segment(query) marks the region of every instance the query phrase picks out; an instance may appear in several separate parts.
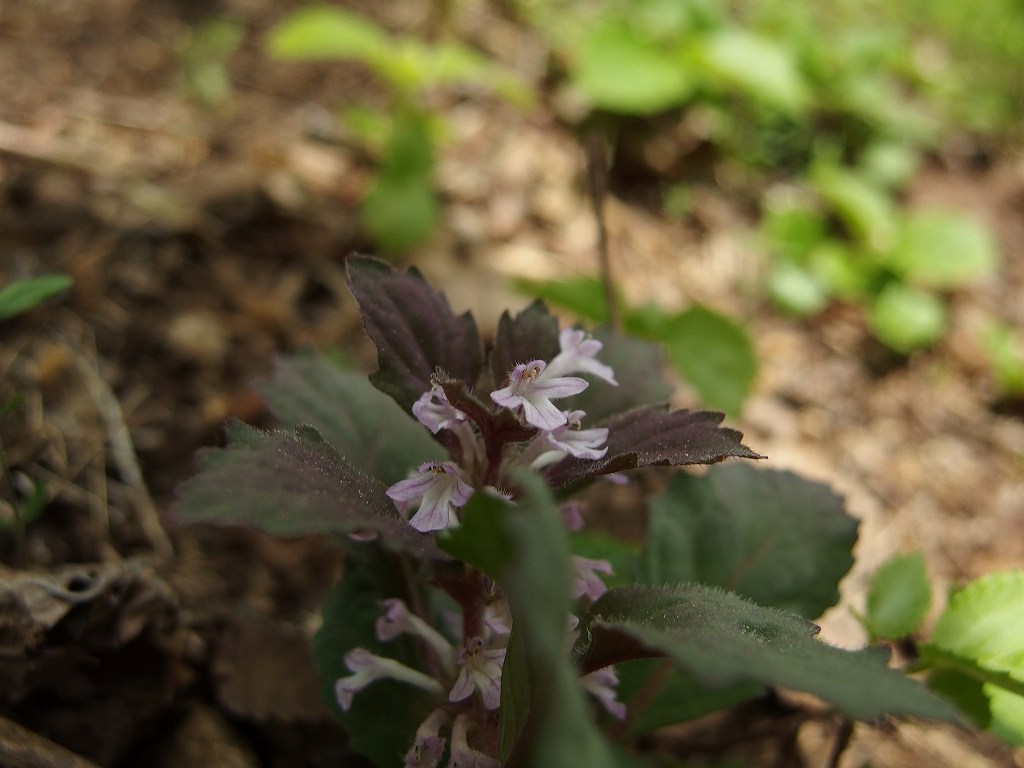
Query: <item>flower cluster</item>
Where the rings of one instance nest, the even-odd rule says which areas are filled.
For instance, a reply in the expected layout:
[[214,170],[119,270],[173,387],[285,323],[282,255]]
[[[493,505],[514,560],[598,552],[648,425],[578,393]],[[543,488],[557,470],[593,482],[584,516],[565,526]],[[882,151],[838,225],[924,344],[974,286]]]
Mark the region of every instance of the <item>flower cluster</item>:
[[[551,361],[535,360],[513,366],[501,388],[490,392],[490,400],[522,425],[525,439],[502,450],[496,471],[486,470],[489,453],[484,437],[471,415],[452,404],[442,385],[436,384],[411,406],[414,417],[452,449],[453,461],[423,463],[412,476],[391,486],[386,493],[406,516],[415,508],[408,525],[425,534],[459,526],[459,511],[479,489],[512,500],[502,483],[508,472],[517,467],[544,469],[568,457],[587,460],[603,459],[607,452],[608,428],[582,429],[583,410],[562,410],[551,401],[578,395],[590,385],[587,380],[570,374],[585,373],[617,386],[612,368],[595,359],[603,344],[570,327],[559,334],[560,351]],[[501,676],[511,626],[506,603],[481,574],[479,596],[462,601],[462,613],[449,616],[452,641],[398,599],[385,600],[376,627],[376,638],[384,644],[406,634],[419,639],[429,660],[430,675],[359,647],[349,651],[344,660],[352,674],[336,682],[337,701],[344,711],[350,709],[355,694],[376,680],[387,678],[411,685],[448,700],[424,720],[406,757],[407,767],[437,768],[446,745],[445,730],[451,737],[449,768],[498,768],[491,741],[477,734],[478,749],[470,745],[471,734],[489,727],[475,701],[479,701],[485,713],[497,710],[501,699]],[[609,562],[576,557],[572,558],[571,599],[597,600],[607,589],[598,574],[612,574]],[[623,719],[626,707],[616,700],[614,668],[610,667],[581,677],[580,682],[612,716]],[[578,530],[583,524],[578,503],[570,502],[561,509],[566,529]],[[571,644],[578,618],[569,615],[566,642]]]

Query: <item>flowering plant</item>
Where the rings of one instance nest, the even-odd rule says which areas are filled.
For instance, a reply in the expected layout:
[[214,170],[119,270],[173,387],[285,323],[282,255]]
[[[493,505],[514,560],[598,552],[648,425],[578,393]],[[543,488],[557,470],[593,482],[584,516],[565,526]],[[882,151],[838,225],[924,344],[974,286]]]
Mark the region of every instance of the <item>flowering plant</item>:
[[733,462],[700,478],[679,471],[665,491],[650,502],[648,543],[641,552],[627,543],[584,531],[579,494],[590,484],[628,482],[628,472],[651,465],[715,464],[729,458],[759,458],[715,412],[670,410],[654,347],[610,332],[562,328],[538,301],[514,318],[505,313],[487,355],[471,315],[456,316],[415,270],[403,273],[376,259],[352,256],[347,263],[350,286],[378,352],[379,370],[367,379],[309,354],[284,361],[262,390],[278,419],[295,431],[262,432],[237,423],[228,425],[229,448],[207,452],[204,471],[183,485],[177,514],[189,521],[245,522],[277,534],[336,533],[346,553],[344,578],[329,597],[314,648],[329,700],[351,735],[353,748],[382,766],[612,766],[622,757],[601,731],[624,737],[722,707],[777,685],[812,692],[847,716],[871,720],[885,713],[957,719],[954,708],[871,653],[842,651],[815,640],[810,621],[838,600],[837,582],[850,566],[857,526],[826,486]]

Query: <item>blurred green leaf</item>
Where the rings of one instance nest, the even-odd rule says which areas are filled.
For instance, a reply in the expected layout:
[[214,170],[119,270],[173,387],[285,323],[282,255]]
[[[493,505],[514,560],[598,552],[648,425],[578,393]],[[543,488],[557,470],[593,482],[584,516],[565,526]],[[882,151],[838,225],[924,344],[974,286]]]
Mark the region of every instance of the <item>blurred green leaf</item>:
[[362,15],[334,6],[315,6],[299,10],[287,16],[270,31],[268,38],[269,51],[273,57],[286,60],[355,59],[375,68],[389,53],[391,44],[387,33],[377,25]]
[[931,672],[927,680],[928,687],[954,703],[979,728],[988,728],[992,720],[988,698],[984,692],[984,682],[960,671],[949,669],[938,669]]
[[227,18],[218,18],[210,21],[194,29],[188,35],[180,53],[188,61],[223,61],[235,51],[243,42],[245,34],[245,25],[238,20]]
[[861,299],[868,292],[873,268],[843,244],[833,240],[828,240],[812,252],[808,259],[808,269],[825,288],[827,292],[841,299],[848,301]]
[[947,327],[948,313],[945,303],[936,296],[899,283],[891,283],[879,293],[870,311],[869,322],[872,331],[880,341],[895,351],[906,354],[931,345],[941,337]]
[[363,106],[348,106],[341,111],[341,118],[346,129],[357,142],[368,149],[377,157],[383,156],[394,134],[396,118],[392,113]]
[[0,407],[0,418],[3,418],[24,404],[25,400],[24,395],[18,394],[13,397],[1,406]]
[[821,213],[813,207],[789,204],[770,207],[762,222],[762,228],[768,239],[770,247],[782,257],[796,264],[804,263],[807,257],[826,235],[826,223]]
[[743,327],[727,317],[704,307],[698,305],[667,320],[659,330],[657,338],[662,344],[670,362],[695,389],[704,403],[732,415],[738,414],[757,374],[757,360],[751,340]]
[[1012,328],[1000,322],[993,321],[982,331],[980,339],[996,380],[997,386],[1003,396],[1014,396],[1024,393],[1024,352],[1018,336]]
[[584,39],[573,74],[574,81],[595,107],[620,114],[643,115],[653,114],[683,103],[693,91],[693,78],[682,58],[666,51],[651,41],[638,36],[628,23],[614,18],[605,18]]
[[911,635],[918,631],[931,605],[931,589],[925,568],[924,558],[919,551],[908,555],[894,557],[881,566],[872,578],[867,600],[866,627],[873,638],[900,639]]
[[603,284],[597,276],[579,276],[560,280],[540,281],[521,278],[513,280],[513,287],[519,292],[543,299],[553,305],[567,309],[582,318],[599,323],[608,323],[608,313]]
[[904,143],[879,141],[871,144],[862,151],[859,164],[862,171],[869,180],[880,187],[894,189],[898,189],[904,186],[916,172],[920,164],[920,153],[912,147]]
[[989,275],[994,271],[999,261],[998,249],[988,231],[967,216],[936,211],[917,211],[910,214],[902,227],[897,245],[885,260],[887,265],[914,285],[938,290],[957,288]]
[[607,560],[613,565],[613,575],[601,576],[604,583],[609,587],[633,583],[640,564],[640,546],[606,534],[590,531],[578,531],[570,535],[570,546],[573,555],[594,559]]
[[46,300],[70,288],[74,282],[70,276],[63,274],[53,274],[44,276],[17,281],[6,286],[0,292],[0,321],[4,320],[31,309]]
[[822,483],[808,481],[790,472],[757,469],[745,463],[732,463],[713,467],[701,478],[678,471],[665,493],[651,499],[648,541],[641,564],[644,583],[655,585],[695,582],[725,588],[762,605],[783,609],[813,620],[839,601],[838,583],[853,564],[852,548],[857,538],[857,521],[845,513],[843,500]]
[[798,68],[790,50],[773,41],[743,29],[727,29],[713,35],[704,43],[704,58],[709,69],[719,80],[751,97],[793,114],[800,114],[810,106],[811,92],[808,84]]
[[830,296],[825,283],[815,274],[786,261],[780,261],[773,266],[768,282],[769,294],[775,305],[782,310],[800,316],[813,316],[824,310],[830,304]]
[[897,220],[894,204],[887,194],[855,172],[835,165],[822,163],[812,168],[811,179],[813,187],[835,210],[852,234],[865,245],[877,252],[886,252],[895,244],[897,236]]

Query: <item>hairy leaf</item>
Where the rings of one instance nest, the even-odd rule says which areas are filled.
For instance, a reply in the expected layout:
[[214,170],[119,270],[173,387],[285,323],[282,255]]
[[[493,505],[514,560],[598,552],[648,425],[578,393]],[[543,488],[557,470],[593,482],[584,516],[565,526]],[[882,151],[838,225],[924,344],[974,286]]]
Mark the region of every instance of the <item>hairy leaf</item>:
[[667,406],[644,406],[605,420],[598,425],[609,428],[608,455],[602,460],[587,460],[568,457],[547,471],[547,477],[553,486],[562,487],[589,477],[654,465],[680,466],[698,464],[713,464],[730,457],[763,458],[741,443],[742,432],[718,426],[725,416],[719,412],[679,410],[670,413]]
[[272,378],[261,383],[258,388],[268,402],[271,410],[287,429],[305,423],[314,426],[351,466],[389,485],[405,478],[409,470],[426,461],[441,461],[448,458],[447,453],[430,435],[429,431],[406,413],[391,399],[372,386],[364,374],[342,369],[316,354],[305,353],[278,361]]
[[456,318],[443,294],[436,293],[415,269],[402,274],[383,261],[362,256],[349,258],[347,265],[350,287],[360,306],[366,331],[377,347],[379,369],[369,380],[408,411],[420,395],[431,388],[431,376],[438,367],[454,377],[470,384],[475,383],[483,366],[483,350],[475,322],[469,312]]
[[415,644],[408,634],[382,644],[375,635],[375,620],[382,614],[381,601],[390,598],[406,598],[405,591],[391,561],[372,546],[348,545],[342,582],[329,593],[324,606],[323,621],[312,642],[314,658],[323,683],[322,696],[351,735],[350,747],[368,757],[381,768],[404,766],[404,754],[412,744],[417,727],[437,703],[428,693],[413,686],[390,680],[379,680],[356,694],[349,712],[342,712],[335,697],[334,686],[338,679],[352,674],[344,664],[344,656],[351,649],[361,647],[376,655],[391,657],[410,667],[422,668]]
[[613,662],[664,652],[705,683],[747,681],[769,686],[782,686],[813,693],[856,719],[871,720],[884,714],[918,716],[961,722],[954,707],[901,673],[885,667],[885,654],[870,650],[853,652],[831,647],[813,638],[818,628],[802,618],[773,609],[760,607],[717,589],[696,585],[673,587],[620,587],[610,590],[592,607],[594,640],[584,667],[591,670]]
[[503,381],[515,365],[538,359],[549,361],[559,352],[559,327],[557,318],[550,314],[542,301],[537,300],[513,319],[507,311],[503,313],[499,321],[494,347],[489,359],[490,370],[495,387],[501,387]]
[[[506,658],[503,674],[501,718],[504,724],[500,752],[505,765],[556,768],[567,765],[611,766],[607,746],[590,720],[576,672],[564,649],[566,618],[569,608],[569,549],[565,532],[551,495],[538,477],[522,473],[515,477],[524,494],[516,505],[478,492],[463,509],[463,525],[441,540],[442,547],[488,574],[493,574],[508,598],[517,637]],[[513,684],[505,687],[506,675]],[[522,726],[518,732],[511,725]]]
[[448,559],[430,537],[411,528],[385,494],[386,486],[345,463],[313,427],[301,424],[294,436],[284,431],[262,432],[237,422],[229,426],[230,448],[204,451],[204,471],[179,486],[179,500],[174,511],[185,523],[244,523],[273,534],[377,532],[386,548],[422,559]]
[[804,479],[788,471],[760,470],[742,462],[712,468],[703,478],[679,472],[665,492],[651,500],[648,540],[642,564],[644,582],[654,585],[694,582],[724,588],[763,605],[793,612],[812,620],[839,601],[838,583],[853,564],[852,549],[857,537],[857,521],[844,513],[843,500],[823,484]]
[[661,404],[667,402],[674,388],[663,379],[661,372],[662,355],[656,344],[617,334],[610,329],[600,328],[593,333],[594,338],[602,342],[603,346],[596,358],[613,368],[619,387],[585,374],[581,375],[590,382],[590,386],[578,395],[558,402],[563,409],[582,410],[586,411],[585,426],[589,427],[601,420],[639,406]]
[[919,629],[931,605],[931,591],[922,554],[918,552],[907,555],[894,557],[881,566],[872,578],[867,601],[866,627],[874,638],[898,639],[909,636]]

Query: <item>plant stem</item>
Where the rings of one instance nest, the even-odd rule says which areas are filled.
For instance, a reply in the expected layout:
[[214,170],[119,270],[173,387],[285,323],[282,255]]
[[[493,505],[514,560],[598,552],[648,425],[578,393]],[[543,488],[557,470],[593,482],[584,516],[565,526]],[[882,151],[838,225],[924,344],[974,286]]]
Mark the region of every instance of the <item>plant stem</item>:
[[604,202],[607,191],[607,164],[605,139],[599,132],[593,132],[587,136],[586,145],[587,162],[591,196],[598,232],[598,254],[608,314],[608,323],[614,331],[621,331],[621,325],[617,298],[609,255],[607,230],[604,213]]

